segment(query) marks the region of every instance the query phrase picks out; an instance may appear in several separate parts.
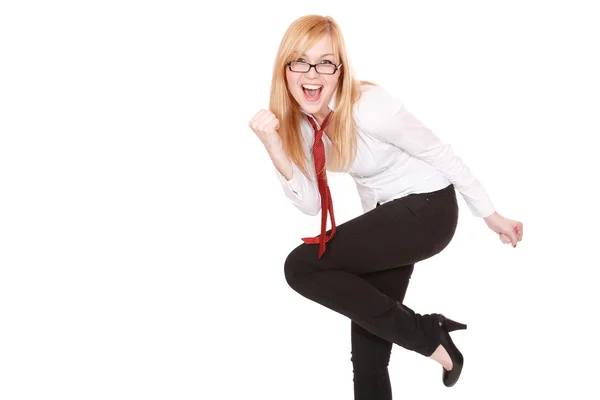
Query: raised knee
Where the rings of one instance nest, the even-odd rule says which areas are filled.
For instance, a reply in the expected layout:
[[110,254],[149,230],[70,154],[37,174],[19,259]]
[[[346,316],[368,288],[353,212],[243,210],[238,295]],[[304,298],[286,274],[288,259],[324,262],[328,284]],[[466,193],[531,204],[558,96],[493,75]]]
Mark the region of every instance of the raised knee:
[[289,286],[295,289],[297,284],[297,279],[299,264],[296,258],[290,253],[287,257],[284,264],[284,273],[286,281]]
[[297,291],[299,291],[299,286],[302,285],[303,278],[316,271],[313,265],[303,259],[306,249],[304,249],[300,246],[293,250],[287,257],[284,264],[284,274],[288,285]]

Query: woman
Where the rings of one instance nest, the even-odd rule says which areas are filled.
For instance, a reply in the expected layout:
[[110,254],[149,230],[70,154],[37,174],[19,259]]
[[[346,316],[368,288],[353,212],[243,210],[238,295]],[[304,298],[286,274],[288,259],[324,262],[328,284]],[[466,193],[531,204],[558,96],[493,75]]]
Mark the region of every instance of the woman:
[[[290,253],[285,262],[285,276],[290,286],[302,295],[350,318],[355,399],[391,399],[391,389],[387,367],[393,343],[431,358],[443,366],[443,383],[449,387],[456,383],[462,369],[463,357],[450,338],[449,332],[467,327],[438,314],[417,314],[402,303],[415,264],[442,251],[451,241],[457,225],[458,209],[455,189],[460,192],[474,216],[482,218],[504,243],[511,243],[514,247],[522,240],[523,224],[506,218],[496,212],[483,187],[461,160],[427,128],[381,87],[355,79],[339,25],[330,17],[310,15],[295,20],[284,34],[276,59],[271,88],[270,111],[261,110],[248,123],[269,152],[285,194],[299,210],[310,215],[321,213],[321,234],[313,238],[303,238],[304,242]],[[364,214],[337,226],[335,222],[332,197],[326,181],[325,164],[328,170],[348,172],[356,183]],[[325,231],[328,214],[331,221],[331,230]]]

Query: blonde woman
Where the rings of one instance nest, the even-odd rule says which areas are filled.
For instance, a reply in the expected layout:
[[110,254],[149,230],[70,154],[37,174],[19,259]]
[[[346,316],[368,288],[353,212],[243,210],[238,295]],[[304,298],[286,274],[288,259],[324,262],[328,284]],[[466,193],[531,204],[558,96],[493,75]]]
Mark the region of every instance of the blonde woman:
[[[463,356],[453,343],[449,332],[467,327],[440,314],[418,314],[402,303],[415,264],[439,253],[449,244],[455,232],[458,218],[457,191],[462,195],[473,215],[484,220],[489,228],[499,235],[500,240],[515,247],[523,235],[523,223],[508,219],[497,213],[484,188],[457,155],[386,90],[376,85],[358,80],[354,75],[340,28],[333,18],[311,15],[294,20],[283,36],[276,58],[272,81],[269,111],[261,110],[248,123],[268,151],[285,194],[300,211],[310,215],[321,214],[319,235],[306,239],[289,254],[283,267],[288,285],[302,295],[351,319],[351,338],[355,399],[383,400],[392,398],[390,381],[387,368],[393,343],[441,363],[443,383],[449,387],[457,382],[463,366]],[[335,198],[327,185],[326,170],[349,173],[356,183],[364,214],[336,226],[333,206]],[[332,228],[325,231],[329,218]]]

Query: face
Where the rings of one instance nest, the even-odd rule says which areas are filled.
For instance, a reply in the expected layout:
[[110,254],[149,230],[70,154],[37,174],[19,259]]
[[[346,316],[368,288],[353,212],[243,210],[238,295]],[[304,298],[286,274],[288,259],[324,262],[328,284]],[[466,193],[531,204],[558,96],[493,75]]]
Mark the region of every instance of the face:
[[[311,68],[308,72],[304,73],[290,71],[286,65],[286,77],[289,90],[292,95],[305,112],[324,118],[329,112],[328,105],[337,87],[340,74],[339,68],[333,75],[320,74],[316,72],[315,68]],[[330,37],[327,35],[317,42],[302,55],[294,55],[294,61],[304,61],[311,64],[330,64],[339,65],[339,60],[333,56],[333,45]]]

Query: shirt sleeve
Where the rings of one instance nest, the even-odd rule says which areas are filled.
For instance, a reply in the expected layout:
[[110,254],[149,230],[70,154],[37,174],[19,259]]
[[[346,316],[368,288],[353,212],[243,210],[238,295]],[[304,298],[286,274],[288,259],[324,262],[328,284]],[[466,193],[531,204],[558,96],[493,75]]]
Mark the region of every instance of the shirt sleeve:
[[321,210],[321,199],[316,180],[316,175],[314,172],[314,164],[313,157],[310,151],[304,150],[309,160],[308,169],[313,180],[308,179],[294,162],[290,160],[292,164],[293,170],[292,178],[288,181],[279,171],[276,167],[274,167],[277,177],[287,198],[291,200],[295,207],[305,214],[313,216],[318,214]]
[[445,143],[405,108],[403,103],[393,97],[386,91],[379,87],[372,87],[363,94],[361,115],[364,124],[374,136],[385,142],[395,145],[413,156],[423,160],[432,165],[446,177],[463,196],[472,214],[477,217],[486,217],[492,214],[495,210],[493,205],[483,186],[461,159],[452,150],[451,145]]

